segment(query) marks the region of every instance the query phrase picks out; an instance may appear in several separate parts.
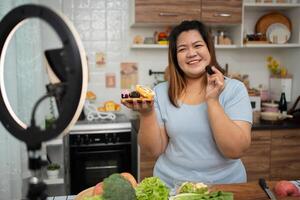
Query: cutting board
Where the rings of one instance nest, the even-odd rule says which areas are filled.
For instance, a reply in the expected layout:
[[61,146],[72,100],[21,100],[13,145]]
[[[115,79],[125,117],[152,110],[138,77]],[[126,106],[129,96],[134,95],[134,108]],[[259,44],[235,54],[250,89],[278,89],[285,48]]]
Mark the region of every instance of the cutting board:
[[266,14],[261,17],[260,17],[255,26],[255,30],[257,34],[258,33],[266,34],[266,32],[268,28],[271,24],[278,23],[284,24],[291,32],[292,30],[292,25],[290,19],[281,13],[279,12],[273,12]]

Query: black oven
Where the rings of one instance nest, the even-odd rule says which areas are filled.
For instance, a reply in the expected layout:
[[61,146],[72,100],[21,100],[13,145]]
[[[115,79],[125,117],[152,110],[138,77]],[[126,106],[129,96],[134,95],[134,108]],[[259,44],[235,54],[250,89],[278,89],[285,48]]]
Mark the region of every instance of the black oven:
[[100,182],[106,177],[113,173],[128,172],[133,174],[137,179],[137,149],[136,134],[129,128],[119,128],[101,129],[98,125],[98,130],[90,130],[72,131],[69,137],[69,168],[70,194],[76,194],[87,188],[95,185]]

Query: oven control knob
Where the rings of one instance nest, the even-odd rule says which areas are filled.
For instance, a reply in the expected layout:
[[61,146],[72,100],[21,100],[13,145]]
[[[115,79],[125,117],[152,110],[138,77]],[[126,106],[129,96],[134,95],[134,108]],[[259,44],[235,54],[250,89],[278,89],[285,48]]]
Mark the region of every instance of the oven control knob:
[[105,134],[104,142],[107,144],[109,141],[109,139],[108,134]]
[[112,138],[112,142],[114,143],[118,142],[116,141],[117,139],[116,133],[113,133]]
[[79,135],[77,135],[75,140],[75,144],[80,145],[81,143],[81,136]]
[[85,135],[83,140],[84,144],[88,145],[90,143],[89,136],[87,135]]
[[113,143],[113,138],[112,137],[108,137],[108,143]]

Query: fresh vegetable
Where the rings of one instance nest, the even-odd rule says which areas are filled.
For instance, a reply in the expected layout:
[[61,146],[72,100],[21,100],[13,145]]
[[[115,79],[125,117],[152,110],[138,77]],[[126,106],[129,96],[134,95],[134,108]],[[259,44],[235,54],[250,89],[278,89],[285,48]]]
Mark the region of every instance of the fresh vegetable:
[[274,189],[276,194],[281,197],[289,196],[300,197],[300,192],[298,188],[292,183],[289,181],[283,180],[278,182],[277,182]]
[[216,192],[212,192],[210,194],[209,192],[204,194],[188,193],[182,193],[170,198],[170,200],[208,200],[233,200],[233,194],[229,192],[225,192],[220,191]]
[[233,200],[233,194],[229,192],[221,192],[223,191],[212,192],[208,191],[208,186],[202,183],[185,182],[181,184],[177,191],[178,194],[177,195],[170,198],[170,200],[202,200],[206,199],[213,200]]
[[169,189],[165,184],[165,183],[161,181],[158,177],[147,177],[149,178],[145,178],[136,188],[136,194],[137,200],[167,200],[169,195]]
[[179,188],[177,192],[178,193],[190,193],[203,194],[208,193],[208,189],[207,185],[206,185],[202,183],[196,183],[188,182],[184,182]]
[[104,179],[103,184],[103,194],[102,196],[104,200],[136,200],[136,198],[135,191],[130,182],[125,179],[124,177],[119,174],[116,173],[109,176],[109,177]]
[[84,197],[83,200],[105,200],[101,197],[103,196],[96,195],[98,196],[86,197]]
[[170,200],[197,200],[202,198],[202,195],[201,194],[189,193],[182,193],[180,194],[179,194],[170,198]]
[[137,182],[135,178],[129,173],[128,172],[124,172],[120,174],[127,180],[128,181],[129,181],[134,188],[137,186]]

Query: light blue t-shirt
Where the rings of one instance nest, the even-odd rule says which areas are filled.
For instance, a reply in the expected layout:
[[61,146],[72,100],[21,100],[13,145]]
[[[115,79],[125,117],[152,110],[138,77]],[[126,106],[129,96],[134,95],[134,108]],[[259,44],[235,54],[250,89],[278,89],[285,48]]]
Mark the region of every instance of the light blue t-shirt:
[[[245,169],[240,159],[229,159],[224,157],[219,150],[215,142],[209,122],[206,103],[195,105],[181,104],[179,108],[174,107],[171,103],[168,96],[168,81],[158,85],[154,88],[155,94],[155,99],[154,104],[159,124],[165,127],[169,138],[169,142],[165,151],[158,159],[154,168],[154,176],[160,177],[169,187],[173,188],[175,183],[179,181],[192,181],[208,183],[237,183],[246,182],[246,174]],[[246,89],[243,83],[235,79],[225,78],[225,87],[219,97],[219,101],[228,117],[232,120],[240,120],[252,123],[252,110],[249,97]]]

